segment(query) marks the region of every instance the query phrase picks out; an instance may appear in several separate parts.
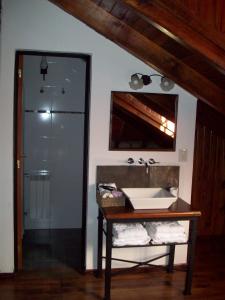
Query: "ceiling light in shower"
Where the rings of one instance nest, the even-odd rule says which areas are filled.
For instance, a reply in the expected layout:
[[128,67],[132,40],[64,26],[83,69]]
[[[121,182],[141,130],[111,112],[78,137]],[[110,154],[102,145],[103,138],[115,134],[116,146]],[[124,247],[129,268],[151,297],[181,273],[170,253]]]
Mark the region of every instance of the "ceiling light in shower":
[[50,119],[51,117],[51,111],[49,110],[44,111],[46,112],[41,112],[40,115],[42,121],[46,121]]
[[40,74],[43,75],[43,80],[45,80],[45,76],[47,73],[48,67],[48,63],[46,57],[47,56],[42,56],[40,64]]

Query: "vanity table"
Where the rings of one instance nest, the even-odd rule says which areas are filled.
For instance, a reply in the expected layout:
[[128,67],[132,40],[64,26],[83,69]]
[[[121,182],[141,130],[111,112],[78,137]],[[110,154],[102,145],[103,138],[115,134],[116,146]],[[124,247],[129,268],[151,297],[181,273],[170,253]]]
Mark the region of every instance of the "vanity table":
[[[150,265],[154,261],[163,257],[168,256],[167,272],[173,272],[175,248],[176,245],[187,244],[188,246],[186,276],[184,294],[191,294],[192,277],[194,258],[197,225],[197,221],[201,214],[201,211],[192,211],[191,206],[180,198],[178,198],[176,202],[171,205],[169,209],[164,209],[158,210],[154,209],[140,210],[133,210],[131,206],[127,205],[123,207],[103,207],[99,206],[98,227],[98,241],[97,276],[100,276],[102,272],[102,260],[104,257],[106,261],[105,276],[105,289],[104,300],[110,300],[111,280],[112,273],[111,268],[111,262],[114,260],[136,264],[136,266]],[[187,243],[157,244],[157,245],[149,243],[149,244],[143,246],[137,245],[132,246],[114,247],[112,241],[112,231],[114,223],[149,222],[154,221],[175,221],[184,220],[189,221],[189,237]],[[112,257],[112,249],[117,248],[163,246],[168,246],[169,252],[152,259],[143,262],[130,261],[122,259],[117,259]],[[106,256],[102,257],[103,235],[103,231],[106,236]],[[103,227],[104,218],[106,223],[106,231]]]

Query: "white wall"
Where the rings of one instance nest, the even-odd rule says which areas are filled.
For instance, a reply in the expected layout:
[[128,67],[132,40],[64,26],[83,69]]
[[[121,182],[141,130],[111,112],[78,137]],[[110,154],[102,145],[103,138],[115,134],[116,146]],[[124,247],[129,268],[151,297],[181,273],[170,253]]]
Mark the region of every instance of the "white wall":
[[[0,166],[2,171],[0,175],[0,239],[1,243],[0,258],[0,272],[10,272],[14,270],[13,251],[13,104],[14,82],[14,68],[15,50],[22,49],[42,50],[51,51],[88,53],[92,55],[91,109],[90,114],[90,147],[88,201],[87,240],[87,268],[92,268],[96,259],[97,229],[96,225],[97,209],[95,201],[95,181],[96,165],[113,165],[124,164],[129,155],[137,159],[141,156],[146,159],[152,157],[163,163],[178,164],[178,150],[174,152],[112,152],[108,151],[110,103],[110,90],[119,90],[124,91],[129,90],[128,83],[131,74],[136,72],[149,73],[153,71],[147,66],[117,46],[83,24],[45,0],[3,0],[2,40],[1,69],[0,138],[2,142],[0,149]],[[193,155],[196,103],[195,98],[177,86],[171,92],[179,94],[179,104],[177,138],[177,148],[188,148],[188,161],[180,164],[180,196],[190,203],[191,196],[191,186]],[[126,251],[126,257],[133,257],[137,256],[144,258],[152,250],[140,249]],[[141,90],[147,92],[161,92],[158,78],[153,78],[153,84]],[[181,247],[176,256],[176,262],[183,262],[185,258],[185,248]]]

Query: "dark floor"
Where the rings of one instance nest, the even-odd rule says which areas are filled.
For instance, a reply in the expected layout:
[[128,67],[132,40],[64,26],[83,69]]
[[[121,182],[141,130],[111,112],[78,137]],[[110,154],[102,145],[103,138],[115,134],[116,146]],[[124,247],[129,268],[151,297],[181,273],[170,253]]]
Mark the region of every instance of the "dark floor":
[[23,242],[23,262],[24,270],[36,270],[66,267],[68,267],[76,269],[80,269],[81,257],[81,229],[43,229],[39,230],[25,230]]
[[[184,296],[182,293],[184,285],[185,273],[177,270],[173,274],[169,274],[164,271],[157,268],[152,268],[138,272],[130,272],[113,277],[112,282],[112,300],[170,300],[168,299],[189,300],[209,299],[221,300],[225,300],[225,237],[218,238],[201,239],[197,242],[195,270],[193,280],[192,296]],[[12,278],[0,278],[0,300],[51,300],[101,300],[103,295],[104,278],[97,279],[90,273],[82,275],[65,265],[54,269],[34,271],[25,271],[17,274]]]

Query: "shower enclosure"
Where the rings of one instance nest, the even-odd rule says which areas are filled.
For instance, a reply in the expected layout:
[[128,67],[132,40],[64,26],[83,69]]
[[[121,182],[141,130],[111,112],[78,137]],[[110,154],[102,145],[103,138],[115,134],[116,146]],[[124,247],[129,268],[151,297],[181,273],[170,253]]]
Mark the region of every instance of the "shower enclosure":
[[24,235],[23,244],[24,268],[28,268],[62,266],[81,267],[85,234],[84,203],[87,168],[87,113],[88,109],[87,96],[88,59],[84,56],[60,56],[48,54],[31,55],[27,52],[23,57],[23,155],[24,182],[23,205],[23,225]]

